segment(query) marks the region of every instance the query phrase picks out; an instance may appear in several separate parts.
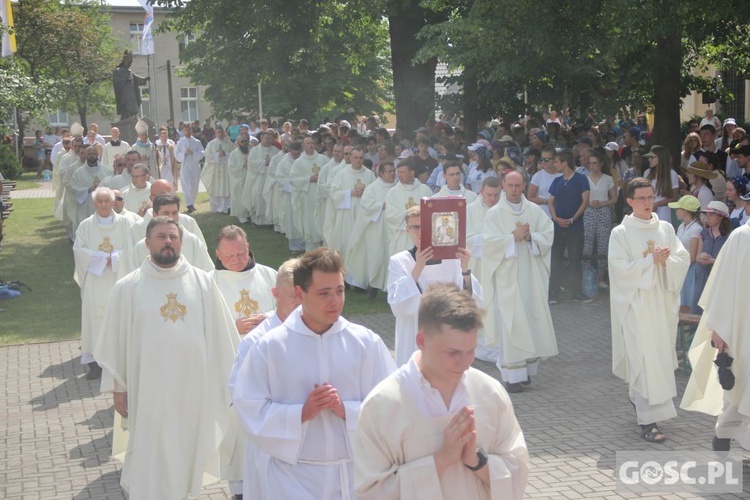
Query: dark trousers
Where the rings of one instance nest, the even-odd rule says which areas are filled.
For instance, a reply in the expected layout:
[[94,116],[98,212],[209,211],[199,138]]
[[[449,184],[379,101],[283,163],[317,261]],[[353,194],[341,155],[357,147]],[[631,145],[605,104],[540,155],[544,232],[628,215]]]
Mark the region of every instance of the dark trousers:
[[584,231],[572,231],[568,229],[555,228],[554,237],[551,254],[550,296],[558,295],[560,291],[560,287],[564,285],[565,268],[564,259],[566,250],[567,250],[569,266],[568,281],[567,287],[575,294],[582,293],[582,260],[584,241]]

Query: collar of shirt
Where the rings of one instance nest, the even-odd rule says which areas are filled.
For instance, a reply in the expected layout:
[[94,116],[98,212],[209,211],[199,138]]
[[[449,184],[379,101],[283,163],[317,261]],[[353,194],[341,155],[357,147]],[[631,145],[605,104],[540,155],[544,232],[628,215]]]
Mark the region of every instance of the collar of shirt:
[[452,396],[450,404],[447,408],[438,390],[434,388],[424,376],[419,368],[417,361],[421,355],[421,351],[417,350],[407,363],[400,368],[397,376],[401,382],[413,398],[418,408],[423,415],[429,417],[439,417],[454,413],[466,406],[470,405],[468,393],[465,385],[466,373],[461,378]]
[[302,318],[302,306],[298,306],[283,323],[287,328],[295,332],[303,335],[324,338],[334,335],[346,329],[350,323],[340,315],[336,322],[332,324],[328,330],[322,334],[318,334],[310,329],[304,322]]

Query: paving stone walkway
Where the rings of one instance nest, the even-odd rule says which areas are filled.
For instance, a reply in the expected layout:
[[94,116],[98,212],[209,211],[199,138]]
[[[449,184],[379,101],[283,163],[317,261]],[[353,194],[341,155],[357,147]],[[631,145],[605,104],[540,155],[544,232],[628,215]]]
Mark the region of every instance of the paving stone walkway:
[[[614,476],[615,452],[621,450],[709,450],[714,418],[678,410],[678,417],[661,426],[670,439],[663,445],[651,445],[640,439],[633,409],[628,401],[626,386],[611,374],[611,350],[608,301],[600,300],[587,305],[567,301],[551,307],[561,355],[542,363],[539,374],[525,392],[512,396],[516,413],[524,431],[531,456],[532,469],[526,498],[539,499],[699,498],[688,494],[640,496],[616,492]],[[0,499],[125,499],[119,485],[121,464],[110,458],[113,418],[112,398],[98,394],[98,382],[87,381],[79,361],[79,344],[75,341],[0,347],[0,376],[4,382],[0,397]],[[381,335],[389,346],[393,347],[393,318],[389,313],[349,318],[368,326]],[[203,490],[200,499],[224,499],[230,496],[224,482]],[[719,498],[750,498],[750,475],[744,466],[745,493],[741,495],[723,495]],[[499,377],[497,369],[489,363],[477,362],[476,366],[492,376]],[[677,378],[679,395],[683,391],[688,376],[678,371]]]

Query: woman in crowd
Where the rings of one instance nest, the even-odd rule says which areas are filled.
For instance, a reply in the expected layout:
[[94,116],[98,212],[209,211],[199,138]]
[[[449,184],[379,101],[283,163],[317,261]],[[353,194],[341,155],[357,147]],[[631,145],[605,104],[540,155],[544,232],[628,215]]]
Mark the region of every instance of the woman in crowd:
[[746,201],[741,198],[748,195],[748,180],[744,176],[740,176],[728,180],[726,192],[728,202],[734,207],[729,216],[729,221],[733,229],[745,224],[750,217],[746,211]]
[[494,170],[491,160],[493,154],[488,147],[481,145],[469,153],[473,164],[469,172],[468,178],[465,184],[467,188],[478,194],[479,194],[484,178],[497,176]]
[[718,201],[712,201],[707,208],[701,211],[705,216],[705,227],[701,232],[698,241],[698,253],[696,261],[695,288],[690,313],[695,314],[702,314],[702,309],[698,303],[713,265],[719,252],[728,238],[732,228],[728,217],[729,213],[728,207],[723,203]]
[[693,132],[688,134],[683,143],[683,149],[680,156],[680,168],[687,168],[690,163],[696,159],[692,156],[700,149],[701,143],[698,133]]
[[600,132],[596,126],[592,126],[586,133],[587,137],[592,141],[592,148],[599,148],[604,147],[604,143],[601,136]]
[[717,177],[718,173],[709,169],[708,164],[700,160],[694,162],[686,168],[690,192],[694,196],[700,201],[702,210],[705,210],[708,205],[714,198],[712,187],[709,179],[713,179]]
[[648,159],[649,167],[644,176],[651,181],[654,188],[655,197],[654,204],[654,208],[660,220],[671,222],[671,213],[668,204],[677,200],[679,192],[679,177],[672,167],[671,157],[667,149],[659,145],[654,145],[648,153],[643,156]]
[[689,312],[691,308],[695,289],[696,261],[698,253],[699,240],[702,229],[698,215],[700,208],[700,202],[695,196],[689,195],[685,195],[676,202],[669,203],[668,207],[676,210],[676,216],[682,222],[677,230],[677,237],[688,251],[690,255],[690,265],[682,287],[680,298],[680,312]]
[[583,256],[593,256],[596,243],[597,269],[597,283],[599,287],[606,288],[604,280],[607,263],[607,251],[612,224],[612,208],[616,202],[616,186],[610,172],[605,155],[600,150],[594,149],[588,161],[588,168],[590,172],[588,176],[590,191],[589,206],[585,209],[583,217],[584,227],[584,241]]

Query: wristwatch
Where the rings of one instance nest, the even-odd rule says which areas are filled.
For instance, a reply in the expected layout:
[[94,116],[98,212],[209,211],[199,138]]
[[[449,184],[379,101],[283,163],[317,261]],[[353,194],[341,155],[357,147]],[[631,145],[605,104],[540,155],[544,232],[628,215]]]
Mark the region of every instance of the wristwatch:
[[476,451],[478,462],[476,466],[474,467],[464,464],[470,471],[476,472],[482,469],[488,462],[488,456],[486,452],[482,448],[478,447]]

